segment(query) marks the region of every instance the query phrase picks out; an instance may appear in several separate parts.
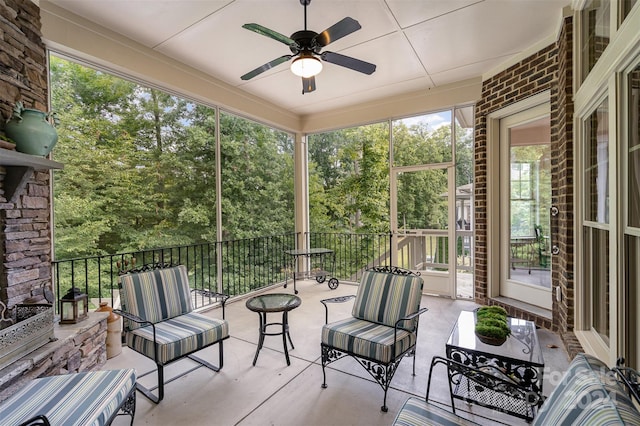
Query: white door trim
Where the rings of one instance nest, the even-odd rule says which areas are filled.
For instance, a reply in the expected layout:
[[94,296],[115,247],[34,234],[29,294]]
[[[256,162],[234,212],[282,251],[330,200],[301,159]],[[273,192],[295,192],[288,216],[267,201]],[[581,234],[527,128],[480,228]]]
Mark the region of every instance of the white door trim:
[[500,121],[504,118],[537,106],[550,103],[550,91],[547,90],[490,113],[487,116],[487,185],[486,189],[487,199],[487,234],[486,238],[487,250],[487,297],[492,298],[500,296],[500,280],[501,274],[500,257],[500,198]]

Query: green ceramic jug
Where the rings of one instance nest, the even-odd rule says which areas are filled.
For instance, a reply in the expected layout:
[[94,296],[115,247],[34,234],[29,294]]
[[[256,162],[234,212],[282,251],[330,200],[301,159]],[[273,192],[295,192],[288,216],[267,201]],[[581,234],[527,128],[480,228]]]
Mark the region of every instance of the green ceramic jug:
[[13,111],[13,114],[5,124],[4,128],[5,134],[16,143],[16,151],[32,155],[45,156],[49,154],[57,142],[58,138],[57,131],[49,121],[50,114],[34,109],[24,108],[21,102],[17,102]]

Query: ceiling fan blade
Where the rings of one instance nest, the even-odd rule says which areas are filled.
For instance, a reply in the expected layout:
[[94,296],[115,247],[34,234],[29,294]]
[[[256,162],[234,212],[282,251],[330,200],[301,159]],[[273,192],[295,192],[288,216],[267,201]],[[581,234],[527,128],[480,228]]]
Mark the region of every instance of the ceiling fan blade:
[[346,16],[345,18],[325,30],[314,37],[315,42],[318,46],[323,47],[335,41],[360,29],[361,29],[361,25],[354,19]]
[[287,61],[293,57],[293,55],[284,55],[271,61],[247,73],[240,78],[243,80],[248,80],[276,66],[282,63]]
[[322,60],[357,71],[363,73],[370,75],[376,70],[376,65],[351,57],[332,52],[325,52],[321,54]]
[[312,92],[316,90],[315,77],[313,76],[309,78],[302,78],[302,82],[303,86],[302,94],[308,93]]
[[254,23],[248,23],[250,24],[245,24],[241,27],[265,36],[280,42],[289,46],[298,46],[297,42],[289,37],[275,31],[267,28],[261,25]]

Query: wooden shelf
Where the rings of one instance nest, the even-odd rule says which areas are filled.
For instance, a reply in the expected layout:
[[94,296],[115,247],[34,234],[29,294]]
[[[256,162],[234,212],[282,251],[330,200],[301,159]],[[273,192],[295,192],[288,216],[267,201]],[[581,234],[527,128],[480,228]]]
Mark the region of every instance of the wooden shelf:
[[22,153],[11,150],[4,149],[0,149],[0,166],[4,166],[6,170],[4,185],[5,198],[9,201],[13,201],[14,196],[23,189],[34,170],[63,169],[64,164],[42,157]]

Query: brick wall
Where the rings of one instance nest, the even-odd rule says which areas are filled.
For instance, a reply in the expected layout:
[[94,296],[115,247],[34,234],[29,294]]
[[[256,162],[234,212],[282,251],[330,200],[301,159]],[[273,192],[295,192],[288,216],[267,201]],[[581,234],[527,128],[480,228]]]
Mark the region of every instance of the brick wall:
[[[475,269],[476,277],[475,296],[478,303],[488,303],[488,293],[487,289],[488,271],[487,259],[488,255],[487,238],[488,232],[493,232],[487,228],[488,219],[487,202],[488,169],[487,165],[488,157],[487,116],[493,112],[544,91],[551,90],[551,133],[552,167],[556,160],[553,156],[553,152],[557,152],[557,129],[556,112],[558,108],[557,65],[558,48],[555,43],[540,51],[483,82],[482,97],[476,104],[475,117],[475,214],[476,234]],[[552,171],[552,187],[556,185],[556,176]],[[552,194],[553,204],[555,199]]]
[[[574,312],[573,269],[573,161],[573,140],[572,123],[573,117],[572,88],[572,18],[566,18],[559,38],[556,42],[483,82],[482,97],[476,105],[475,118],[475,222],[476,226],[475,269],[476,278],[475,297],[479,304],[501,304],[513,315],[534,321],[540,326],[560,333],[568,343],[568,348],[575,348],[573,337]],[[552,242],[560,247],[560,254],[553,257],[552,274],[552,287],[561,287],[562,299],[559,303],[553,296],[552,320],[489,299],[488,294],[487,236],[489,232],[498,232],[487,228],[487,187],[488,183],[487,164],[488,153],[487,116],[493,112],[547,90],[550,94],[551,112],[552,204],[559,207],[560,215],[551,218]]]
[[555,236],[555,244],[560,248],[560,255],[555,256],[552,285],[560,287],[562,299],[561,303],[556,302],[554,297],[554,329],[559,332],[571,357],[583,350],[578,340],[573,332],[575,319],[575,284],[573,272],[574,266],[574,240],[573,236],[575,220],[574,216],[573,177],[574,170],[573,157],[573,90],[573,24],[572,19],[566,18],[558,42],[558,108],[552,116],[552,122],[556,122],[558,128],[557,141],[552,152],[552,172],[554,177],[553,196],[554,204],[558,207],[560,214],[552,222],[552,231]]

